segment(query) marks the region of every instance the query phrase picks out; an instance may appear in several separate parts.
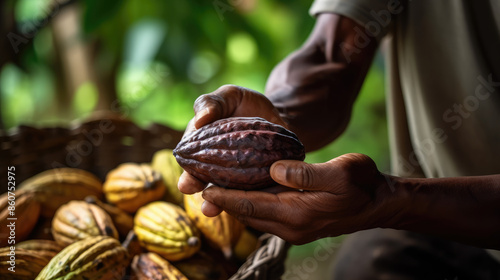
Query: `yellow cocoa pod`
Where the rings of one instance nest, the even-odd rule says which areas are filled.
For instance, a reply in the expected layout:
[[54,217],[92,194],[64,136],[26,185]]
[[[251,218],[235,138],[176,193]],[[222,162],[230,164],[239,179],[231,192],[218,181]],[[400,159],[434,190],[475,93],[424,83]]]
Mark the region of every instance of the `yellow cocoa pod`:
[[88,238],[88,237],[104,235],[118,239],[118,233],[109,215],[102,209],[96,205],[88,203],[84,201],[70,201],[70,202],[60,207],[57,211],[52,222],[52,233],[55,241],[63,246],[70,245],[76,241]]
[[103,187],[107,201],[121,209],[127,212],[132,213],[136,212],[140,207],[150,202],[161,199],[165,192],[165,187],[160,173],[152,169],[150,165],[146,164],[124,163],[108,173]]
[[66,247],[53,258],[47,264],[36,278],[36,280],[82,280],[89,279],[112,280],[121,280],[124,275],[125,269],[129,262],[128,258],[128,254],[125,248],[121,246],[117,239],[107,236],[92,237],[78,241]]
[[232,256],[232,250],[238,241],[245,227],[245,226],[232,216],[224,212],[215,217],[206,217],[201,211],[201,206],[204,200],[202,197],[201,192],[198,193],[184,196],[184,204],[187,214],[194,222],[196,226],[211,243],[221,250],[228,259]]
[[[0,279],[25,280],[33,280],[50,261],[50,257],[43,255],[31,250],[27,250],[17,247],[13,250],[9,247],[0,248]],[[12,258],[13,251],[16,257]],[[14,264],[14,268],[11,268],[12,264]],[[8,269],[10,268],[15,270],[13,271]]]
[[134,221],[134,231],[137,235],[141,245],[149,251],[157,253],[169,261],[174,261],[184,259],[190,257],[199,250],[201,245],[199,233],[183,209],[175,204],[167,202],[157,201],[140,208],[137,212]]
[[121,238],[125,238],[129,232],[133,229],[134,223],[133,218],[131,215],[117,207],[103,202],[94,196],[89,196],[85,198],[86,202],[97,205],[105,211],[111,218]]
[[153,169],[159,171],[161,174],[166,187],[166,200],[174,203],[180,205],[183,203],[183,194],[179,191],[178,186],[178,182],[179,178],[183,171],[182,166],[181,168],[177,161],[173,155],[173,150],[169,149],[165,149],[158,151],[154,154],[151,165]]
[[258,248],[259,244],[258,237],[247,229],[245,229],[241,235],[237,243],[234,248],[234,255],[235,255],[237,259],[242,260],[242,261],[246,259]]
[[41,207],[39,202],[35,200],[35,194],[20,190],[13,193],[11,191],[0,196],[0,246],[6,246],[12,243],[8,243],[11,238],[15,238],[15,241],[22,241],[26,239],[32,231],[36,224],[40,215]]
[[133,261],[131,266],[134,273],[138,280],[162,279],[167,280],[189,280],[182,273],[166,260],[161,257],[155,253],[151,252],[147,253],[143,253],[134,257]]
[[32,251],[47,258],[49,260],[62,250],[64,247],[60,245],[56,242],[52,240],[33,239],[27,240],[19,243],[15,245],[16,249],[20,249]]
[[41,215],[45,217],[52,217],[58,208],[62,205],[72,200],[78,200],[83,199],[90,194],[100,198],[102,197],[102,183],[96,176],[84,170],[73,168],[58,168],[45,171],[34,176],[24,181],[19,187],[19,189],[28,191],[34,193],[37,200],[42,204]]

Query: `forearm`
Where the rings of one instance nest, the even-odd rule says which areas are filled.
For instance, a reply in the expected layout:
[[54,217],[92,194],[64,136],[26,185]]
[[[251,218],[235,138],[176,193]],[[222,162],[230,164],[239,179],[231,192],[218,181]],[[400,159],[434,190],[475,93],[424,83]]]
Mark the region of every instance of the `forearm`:
[[366,42],[359,38],[359,31],[364,29],[352,20],[348,18],[333,14],[321,14],[310,37],[302,48],[282,62],[272,73],[266,89],[266,95],[278,109],[282,118],[287,122],[291,130],[296,132],[308,151],[317,149],[331,142],[343,132],[349,121],[353,104],[361,87],[378,45],[376,39],[372,38]]
[[386,187],[390,192],[385,191],[386,215],[385,227],[407,230],[429,234],[473,245],[487,248],[500,249],[500,175],[430,179],[408,179],[393,177],[387,181]]

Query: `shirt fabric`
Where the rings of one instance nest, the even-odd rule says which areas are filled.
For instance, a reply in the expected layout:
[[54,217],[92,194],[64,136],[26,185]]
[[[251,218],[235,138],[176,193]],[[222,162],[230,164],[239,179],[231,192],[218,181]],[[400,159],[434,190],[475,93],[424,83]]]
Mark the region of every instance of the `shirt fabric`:
[[[351,18],[366,28],[360,37],[371,35],[382,41],[386,51],[387,83],[387,101],[390,145],[391,151],[391,168],[394,175],[406,177],[423,177],[430,178],[500,174],[500,0],[464,0],[446,1],[424,0],[415,1],[379,0],[316,0],[310,10],[312,16],[324,12],[336,13]],[[500,251],[489,251],[500,262]],[[357,50],[362,50],[363,45],[361,40]]]

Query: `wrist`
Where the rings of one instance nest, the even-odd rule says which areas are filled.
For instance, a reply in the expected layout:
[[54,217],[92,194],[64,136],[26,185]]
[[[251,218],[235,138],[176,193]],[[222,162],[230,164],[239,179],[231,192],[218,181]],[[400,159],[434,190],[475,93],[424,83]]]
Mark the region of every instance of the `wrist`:
[[383,174],[381,174],[379,181],[376,187],[375,200],[375,218],[374,220],[376,224],[373,227],[401,229],[405,222],[410,210],[412,209],[413,198],[410,189],[411,182],[405,178]]

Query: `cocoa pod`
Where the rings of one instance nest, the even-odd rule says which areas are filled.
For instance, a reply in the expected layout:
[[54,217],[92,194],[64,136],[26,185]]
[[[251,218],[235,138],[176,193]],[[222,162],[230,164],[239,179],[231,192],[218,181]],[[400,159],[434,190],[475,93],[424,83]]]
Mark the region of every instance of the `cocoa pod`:
[[102,199],[102,183],[96,176],[84,170],[73,168],[58,168],[42,172],[26,180],[19,186],[18,190],[24,190],[35,194],[36,200],[40,202],[42,206],[41,213],[42,217],[52,217],[58,208],[62,205],[72,200],[84,199],[87,195],[93,195]]
[[[223,259],[220,261],[215,260],[213,255],[206,254],[204,251],[201,251],[189,258],[181,261],[171,263],[180,271],[190,280],[225,280],[229,278],[228,273],[222,263],[224,263]],[[230,263],[226,261],[225,263]]]
[[304,147],[295,134],[281,126],[256,117],[239,117],[218,120],[199,129],[185,136],[178,144],[174,150],[174,154],[180,166],[187,172],[198,179],[206,183],[211,183],[223,187],[250,190],[258,189],[270,186],[274,184],[269,172],[270,167],[275,161],[287,159],[294,160],[304,160],[305,156]]
[[150,252],[151,253],[143,253],[139,255],[135,256],[132,262],[132,269],[134,273],[138,280],[189,280],[182,273],[166,260],[162,258],[158,255],[154,253]]
[[32,251],[47,258],[49,260],[61,251],[64,247],[60,245],[56,242],[52,240],[41,240],[33,239],[31,240],[27,240],[19,243],[15,245],[16,249],[20,249]]
[[125,248],[121,246],[117,240],[108,236],[98,236],[84,239],[76,242],[66,247],[53,258],[47,264],[36,278],[36,280],[82,279],[119,280],[121,280],[125,273],[125,269],[129,262],[128,254]]
[[52,234],[57,243],[66,246],[83,239],[94,236],[106,235],[118,239],[118,233],[110,217],[104,210],[97,206],[83,201],[70,201],[70,202],[60,207],[57,211],[52,222]]
[[116,228],[119,233],[121,239],[125,238],[133,228],[134,224],[133,217],[129,214],[119,208],[101,201],[95,196],[89,196],[85,198],[86,202],[97,205],[105,211],[111,218]]
[[134,213],[142,206],[150,202],[161,199],[165,192],[165,187],[160,173],[152,169],[149,164],[123,163],[108,173],[106,180],[103,186],[106,198],[108,202],[129,213]]
[[[40,203],[35,200],[35,194],[20,190],[19,190],[14,193],[4,193],[0,198],[0,246],[7,246],[8,244],[9,236],[14,236],[17,241],[22,241],[26,239],[32,231],[36,224],[40,214],[41,208]],[[13,211],[9,210],[9,206],[15,207]],[[11,200],[10,201],[9,196],[16,199]],[[17,220],[11,220],[8,218],[14,218]],[[9,224],[13,227],[8,227]]]
[[[9,247],[0,248],[0,279],[23,280],[33,280],[40,272],[49,262],[51,258],[44,255],[31,250],[27,250],[16,247],[14,251]],[[9,271],[9,267],[12,267],[12,260],[14,265],[15,272]],[[12,252],[15,252],[15,260],[13,262],[12,256],[11,257]]]
[[169,261],[174,261],[184,259],[189,257],[196,253],[200,248],[201,244],[199,232],[182,208],[172,203],[157,201],[142,207],[138,210],[134,218],[134,231],[137,235],[141,245],[143,247],[149,251],[157,253]]
[[130,230],[125,239],[122,243],[122,246],[126,249],[128,253],[130,258],[132,258],[142,253],[143,251],[137,236],[133,230]]
[[182,174],[183,170],[177,162],[173,154],[173,150],[169,149],[163,149],[154,153],[151,165],[153,169],[161,173],[166,189],[165,200],[173,203],[178,205],[182,205],[183,201],[183,194],[179,190],[177,186],[179,178]]
[[233,250],[234,251],[234,255],[238,260],[243,261],[247,259],[259,246],[259,241],[257,236],[249,230],[245,229],[241,235]]
[[232,256],[234,247],[238,241],[245,227],[245,226],[234,217],[223,211],[223,212],[214,217],[208,217],[203,214],[201,210],[201,206],[204,201],[201,192],[199,192],[192,195],[184,195],[184,204],[187,214],[197,227],[210,242],[212,244],[223,252],[224,256],[229,260]]

